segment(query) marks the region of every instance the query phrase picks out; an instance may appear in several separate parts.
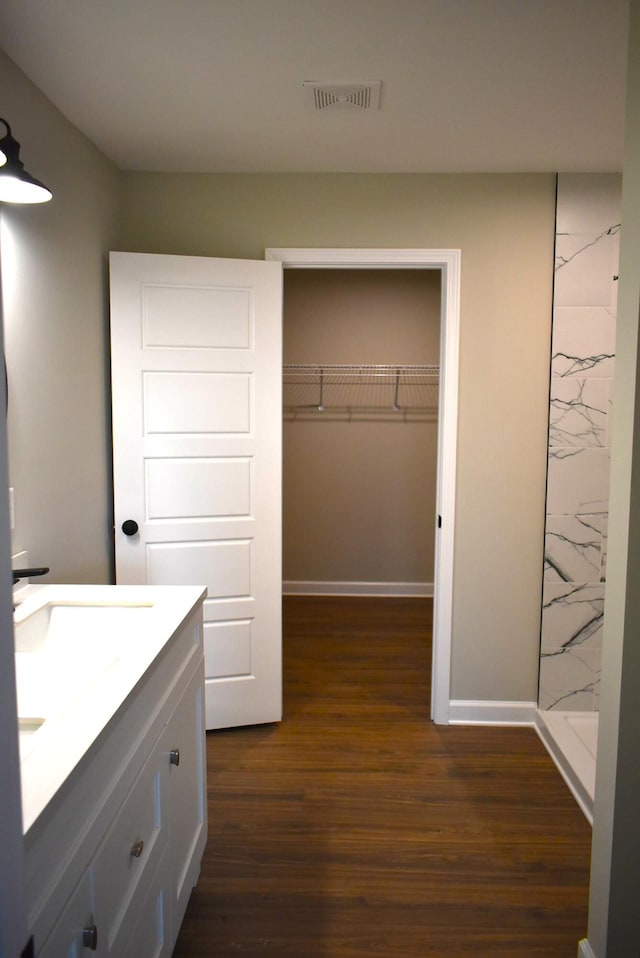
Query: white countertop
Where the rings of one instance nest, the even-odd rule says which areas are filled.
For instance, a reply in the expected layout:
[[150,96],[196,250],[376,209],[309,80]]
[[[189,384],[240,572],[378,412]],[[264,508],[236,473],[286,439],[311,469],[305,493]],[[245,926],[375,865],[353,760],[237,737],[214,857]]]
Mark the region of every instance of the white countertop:
[[[193,586],[154,586],[50,585],[27,586],[16,595],[16,665],[19,719],[33,719],[37,731],[21,733],[21,765],[23,828],[25,834],[97,738],[193,609],[206,595],[206,589]],[[45,650],[33,652],[28,639],[31,632],[36,632],[37,612],[47,606],[52,607],[63,623],[57,631],[51,626]],[[75,618],[78,624],[76,632],[67,624]]]

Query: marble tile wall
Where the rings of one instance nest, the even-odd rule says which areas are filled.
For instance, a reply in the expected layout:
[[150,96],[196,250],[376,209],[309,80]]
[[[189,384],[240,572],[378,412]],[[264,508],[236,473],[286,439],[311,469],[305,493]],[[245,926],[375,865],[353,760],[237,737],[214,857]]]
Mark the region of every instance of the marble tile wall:
[[547,489],[539,701],[540,709],[597,711],[604,605],[610,450],[609,428],[614,367],[617,278],[622,180],[618,174],[560,174],[558,182]]

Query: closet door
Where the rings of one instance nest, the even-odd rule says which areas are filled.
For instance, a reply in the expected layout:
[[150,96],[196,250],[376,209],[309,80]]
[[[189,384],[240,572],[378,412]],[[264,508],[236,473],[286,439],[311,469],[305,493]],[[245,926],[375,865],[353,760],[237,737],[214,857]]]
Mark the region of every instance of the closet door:
[[205,616],[206,727],[213,728],[278,721],[282,713],[281,666],[281,562],[282,268],[280,263],[146,254],[111,253],[111,332],[116,570],[118,583],[181,584],[207,585]]

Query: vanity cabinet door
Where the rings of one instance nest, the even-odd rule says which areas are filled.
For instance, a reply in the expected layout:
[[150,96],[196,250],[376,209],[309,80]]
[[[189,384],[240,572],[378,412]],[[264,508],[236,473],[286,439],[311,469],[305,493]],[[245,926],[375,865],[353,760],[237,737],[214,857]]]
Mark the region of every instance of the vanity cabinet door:
[[81,879],[42,948],[36,943],[36,952],[39,958],[78,958],[92,954],[103,956],[108,954],[100,937],[94,919],[92,871],[88,869]]
[[155,749],[143,767],[106,834],[93,860],[96,919],[100,934],[110,955],[120,958],[134,926],[143,897],[161,858],[167,841],[166,809],[163,802],[162,792],[163,760],[159,750]]
[[196,882],[207,835],[203,679],[202,665],[194,674],[164,732],[163,740],[168,772],[169,846],[171,885],[171,925],[173,942],[177,936],[191,892]]
[[136,909],[134,929],[127,935],[127,940],[122,942],[121,949],[115,954],[117,958],[170,958],[172,950],[172,943],[167,925],[167,909],[168,891],[170,883],[167,865],[169,856],[165,854],[156,870],[143,901]]

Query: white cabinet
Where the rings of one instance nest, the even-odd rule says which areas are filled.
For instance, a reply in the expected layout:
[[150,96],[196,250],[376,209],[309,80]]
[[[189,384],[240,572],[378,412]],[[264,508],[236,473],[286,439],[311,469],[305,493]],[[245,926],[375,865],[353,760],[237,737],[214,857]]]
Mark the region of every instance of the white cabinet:
[[127,942],[123,942],[122,958],[163,958],[170,955],[175,941],[175,936],[170,936],[167,927],[166,903],[169,892],[167,870],[161,864],[149,884],[146,896],[139,907],[136,921]]
[[95,911],[94,915],[99,934],[99,953],[107,955],[121,955],[135,919],[131,909],[144,894],[146,885],[163,857],[168,840],[168,825],[163,790],[164,764],[167,760],[156,747],[147,761],[114,819],[92,860]]
[[207,823],[205,746],[204,739],[204,685],[199,676],[194,675],[184,695],[181,708],[177,709],[163,736],[162,753],[168,756],[168,799],[167,804],[170,827],[170,839],[168,851],[168,860],[170,879],[170,909],[172,930],[180,928],[190,895],[199,874],[200,862],[206,841]]
[[93,918],[93,896],[91,871],[87,870],[73,893],[52,933],[48,938],[44,948],[38,951],[39,958],[75,958],[82,954],[86,943],[90,944],[94,941],[97,931]]
[[204,712],[204,677],[201,603],[198,604],[94,744],[79,767],[25,837],[29,915],[38,958],[77,958],[91,954],[121,958],[170,958],[192,888],[197,880],[207,833]]

